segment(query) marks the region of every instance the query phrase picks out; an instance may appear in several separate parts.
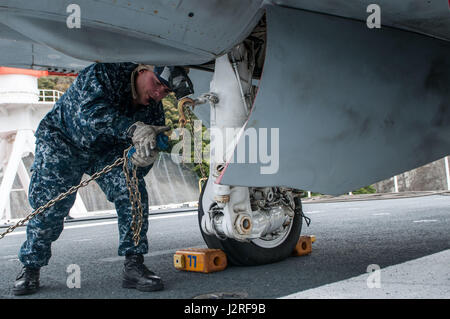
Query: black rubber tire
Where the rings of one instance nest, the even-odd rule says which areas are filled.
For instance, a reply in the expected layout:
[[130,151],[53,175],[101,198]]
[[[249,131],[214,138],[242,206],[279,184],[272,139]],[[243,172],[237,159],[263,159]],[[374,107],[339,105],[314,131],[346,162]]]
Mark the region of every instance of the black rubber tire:
[[299,239],[302,226],[302,207],[300,198],[296,198],[296,204],[295,215],[293,220],[293,224],[287,237],[280,245],[272,248],[264,248],[252,243],[242,242],[232,239],[228,239],[222,240],[213,235],[208,235],[204,233],[201,227],[201,222],[204,212],[202,202],[204,190],[206,189],[206,182],[199,197],[198,216],[198,220],[201,233],[205,242],[209,248],[220,249],[224,251],[230,264],[237,266],[251,266],[267,264],[277,262],[285,259],[291,255]]

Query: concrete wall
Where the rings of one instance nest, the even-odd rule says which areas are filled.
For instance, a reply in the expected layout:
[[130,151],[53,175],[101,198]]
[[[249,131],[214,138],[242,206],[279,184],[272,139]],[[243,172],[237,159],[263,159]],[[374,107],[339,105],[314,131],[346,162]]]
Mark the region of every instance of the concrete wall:
[[[166,153],[160,153],[160,157],[155,163],[151,171],[145,178],[149,195],[149,202],[150,206],[164,205],[173,203],[177,204],[185,202],[197,201],[199,197],[198,182],[198,177],[192,170],[192,164],[176,164],[171,159],[170,154]],[[107,201],[106,197],[97,184],[93,182],[86,187],[78,190],[88,211],[93,211],[110,210],[114,209],[114,205]],[[24,191],[13,191],[10,196],[11,206],[11,218],[22,218],[32,211]],[[33,157],[29,156],[23,159],[28,170],[32,163]],[[17,177],[14,183],[14,188],[18,189],[21,187]]]
[[[411,191],[432,191],[447,190],[447,184],[444,158],[410,171],[397,175],[398,183],[398,192]],[[378,193],[385,193],[394,192],[394,180],[392,178],[378,182],[373,185]]]

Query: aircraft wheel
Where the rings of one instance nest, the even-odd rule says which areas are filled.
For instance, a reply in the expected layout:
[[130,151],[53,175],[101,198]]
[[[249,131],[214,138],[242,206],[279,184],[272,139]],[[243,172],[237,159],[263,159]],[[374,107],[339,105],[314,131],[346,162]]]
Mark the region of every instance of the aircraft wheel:
[[238,266],[250,266],[259,265],[277,262],[289,257],[292,253],[299,239],[302,226],[302,207],[300,198],[296,198],[296,203],[295,215],[290,225],[286,227],[285,232],[276,237],[271,238],[268,236],[254,240],[251,242],[243,242],[228,238],[223,240],[213,235],[209,235],[204,233],[201,227],[201,222],[204,212],[203,207],[210,207],[210,203],[203,202],[203,195],[207,185],[206,182],[199,197],[198,220],[201,233],[206,243],[209,248],[220,249],[226,253],[228,261],[232,264]]

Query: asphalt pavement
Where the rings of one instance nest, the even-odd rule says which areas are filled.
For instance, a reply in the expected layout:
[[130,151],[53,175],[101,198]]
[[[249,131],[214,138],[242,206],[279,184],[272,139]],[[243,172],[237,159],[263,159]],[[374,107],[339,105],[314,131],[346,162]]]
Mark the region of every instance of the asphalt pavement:
[[[53,245],[53,256],[48,266],[41,270],[42,290],[37,294],[19,298],[61,298],[67,299],[84,298],[115,298],[186,299],[215,295],[249,299],[301,298],[450,298],[450,253],[450,195],[445,193],[432,195],[379,200],[343,201],[304,203],[304,211],[312,221],[308,228],[305,223],[301,234],[316,235],[311,255],[300,257],[290,257],[278,263],[253,267],[227,267],[224,271],[208,274],[188,272],[176,270],[173,265],[173,255],[176,250],[191,247],[206,247],[199,231],[196,212],[185,212],[151,215],[150,220],[149,238],[150,252],[145,258],[146,265],[164,279],[165,287],[164,291],[148,293],[121,288],[122,257],[117,256],[118,238],[117,223],[115,219],[91,220],[67,223],[61,237]],[[20,228],[0,241],[0,298],[18,298],[12,295],[12,283],[21,266],[16,254],[25,238],[24,228]],[[73,279],[74,268],[80,271],[80,279],[76,286]]]

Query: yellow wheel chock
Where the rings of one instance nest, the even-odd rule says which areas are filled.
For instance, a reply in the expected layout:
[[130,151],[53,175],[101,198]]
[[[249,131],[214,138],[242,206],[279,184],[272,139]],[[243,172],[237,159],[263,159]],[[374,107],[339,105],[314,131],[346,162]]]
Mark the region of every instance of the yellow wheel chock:
[[305,236],[300,236],[300,238],[292,254],[294,256],[302,256],[310,254],[312,251],[312,243],[315,242],[315,238],[316,239],[314,235],[303,235]]
[[227,267],[227,260],[226,255],[223,251],[218,249],[196,248],[187,248],[189,249],[178,250],[174,255],[174,267],[179,270],[192,271],[197,272],[208,273],[215,272],[223,270]]

